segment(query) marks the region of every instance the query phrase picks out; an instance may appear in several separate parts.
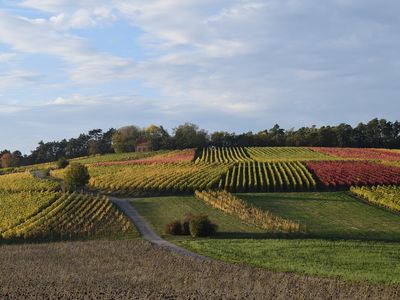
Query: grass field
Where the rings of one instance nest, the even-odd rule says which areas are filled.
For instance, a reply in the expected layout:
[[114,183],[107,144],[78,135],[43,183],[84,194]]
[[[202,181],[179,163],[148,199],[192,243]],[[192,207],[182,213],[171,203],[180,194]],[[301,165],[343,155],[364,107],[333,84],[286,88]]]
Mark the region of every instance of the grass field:
[[[341,278],[345,280],[380,282],[400,284],[400,243],[378,241],[382,240],[399,240],[400,226],[400,216],[361,202],[343,192],[336,193],[280,193],[258,194],[237,194],[242,198],[261,207],[266,208],[278,215],[300,220],[309,224],[309,236],[314,239],[282,239],[270,238],[259,229],[243,223],[236,218],[215,210],[193,197],[161,197],[136,200],[132,203],[144,217],[148,220],[158,233],[162,234],[164,225],[171,220],[182,217],[187,212],[207,214],[211,220],[219,225],[220,233],[213,238],[193,239],[189,237],[166,237],[176,243],[195,252],[220,260],[266,268],[275,271],[295,272],[305,274]],[[355,239],[365,239],[360,241]]]
[[191,240],[179,241],[180,245],[189,249],[207,256],[233,263],[246,264],[275,271],[293,272],[319,276],[334,277],[352,281],[361,281],[380,282],[388,284],[400,284],[400,244],[395,243],[349,241],[307,240],[288,240],[272,239],[260,240],[238,239],[204,239],[202,240]]
[[131,202],[136,209],[147,219],[152,226],[159,234],[164,235],[164,225],[175,219],[182,219],[186,213],[201,214],[207,214],[211,220],[219,226],[217,237],[221,238],[238,237],[257,237],[264,236],[263,231],[251,225],[245,224],[236,218],[214,209],[198,199],[192,196],[174,196],[170,197],[145,198]]
[[351,196],[345,192],[329,192],[324,193],[280,193],[236,194],[241,198],[259,207],[269,211],[276,215],[292,220],[294,220],[307,225],[309,236],[320,238],[347,239],[381,240],[392,241],[400,241],[400,214],[390,212],[383,209],[369,205]]

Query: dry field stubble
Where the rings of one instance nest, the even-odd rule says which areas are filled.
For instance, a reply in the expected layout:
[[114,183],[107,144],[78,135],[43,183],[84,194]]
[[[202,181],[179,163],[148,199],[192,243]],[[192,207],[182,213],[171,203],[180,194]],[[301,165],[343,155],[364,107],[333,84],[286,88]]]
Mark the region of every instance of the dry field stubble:
[[27,245],[1,246],[0,255],[0,299],[35,298],[39,299],[46,298],[125,299],[157,299],[161,298],[178,299],[266,299],[270,298],[283,299],[327,298],[332,299],[394,299],[400,297],[400,287],[379,286],[366,283],[346,283],[338,280],[317,278],[285,273],[275,273],[245,266],[231,265],[215,261],[203,262],[166,251],[141,240],[113,241],[79,242]]

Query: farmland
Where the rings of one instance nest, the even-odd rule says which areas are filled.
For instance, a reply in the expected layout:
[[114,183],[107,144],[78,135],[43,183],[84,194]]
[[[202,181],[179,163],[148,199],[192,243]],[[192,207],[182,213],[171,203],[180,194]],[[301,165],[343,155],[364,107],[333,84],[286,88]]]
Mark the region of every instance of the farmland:
[[[223,189],[233,192],[261,192],[312,191],[324,189],[349,189],[351,185],[370,185],[399,184],[400,179],[399,169],[396,165],[400,162],[393,160],[398,153],[373,149],[374,159],[367,155],[365,159],[335,156],[336,152],[342,151],[346,153],[353,150],[343,149],[337,149],[335,153],[327,149],[299,147],[217,147],[198,150],[190,149],[159,153],[149,156],[141,154],[134,159],[127,159],[134,156],[125,155],[126,159],[118,160],[121,156],[110,157],[110,161],[89,161],[88,166],[92,177],[91,186],[105,193],[129,196],[150,196],[192,193],[196,190],[211,189]],[[62,173],[54,171],[53,175],[62,179]],[[376,152],[381,159],[390,156],[391,160],[377,160]],[[361,153],[371,153],[367,150],[359,149]]]
[[307,167],[316,177],[323,187],[334,187],[332,188],[341,187],[349,187],[352,185],[362,186],[364,185],[368,186],[370,185],[385,184],[389,185],[394,184],[400,184],[400,175],[399,168],[380,164],[372,162],[358,161],[340,161],[338,162],[307,162]]
[[216,186],[220,180],[221,175],[228,170],[229,165],[205,164],[195,164],[184,162],[179,163],[164,163],[142,164],[135,164],[131,166],[98,166],[90,169],[92,177],[90,184],[94,187],[100,189],[105,192],[116,194],[132,196],[139,196],[181,193],[192,193],[197,189],[210,189]]
[[0,242],[49,240],[77,239],[97,237],[132,235],[137,234],[128,220],[105,197],[92,196],[88,194],[68,193],[61,192],[59,185],[56,181],[47,179],[40,179],[27,172],[0,176]]
[[400,186],[374,186],[370,187],[365,186],[361,187],[353,187],[349,190],[356,195],[361,197],[367,201],[373,204],[398,212],[400,212]]
[[321,152],[312,150],[304,147],[219,147],[213,148],[205,148],[198,152],[198,155],[196,159],[197,162],[217,162],[221,163],[236,162],[241,162],[258,161],[262,162],[281,161],[295,160],[297,161],[320,160],[328,159],[329,160],[335,159],[335,157]]
[[344,148],[340,148],[318,147],[311,147],[310,149],[327,155],[339,157],[346,159],[351,159],[374,160],[396,161],[400,160],[400,153],[394,151],[390,151],[383,149],[366,149]]
[[[130,239],[138,237],[138,232],[124,215],[104,195],[139,198],[130,202],[160,236],[182,247],[217,260],[263,268],[276,272],[293,272],[307,275],[327,277],[348,282],[368,282],[372,284],[400,284],[400,270],[395,266],[399,265],[400,219],[398,204],[398,188],[400,184],[400,169],[396,151],[372,150],[325,149],[304,147],[216,147],[212,148],[136,153],[111,154],[76,159],[72,161],[86,164],[91,176],[87,194],[62,191],[60,181],[64,179],[65,169],[52,169],[48,177],[38,178],[28,171],[0,176],[0,234],[2,243],[42,242],[71,240]],[[165,225],[174,220],[181,220],[188,214],[204,214],[219,227],[216,235],[209,238],[193,238],[181,235],[175,236],[164,233]]]
[[[367,280],[375,282],[400,282],[399,270],[391,265],[400,259],[397,251],[399,250],[400,216],[362,203],[343,192],[333,193],[286,193],[238,194],[239,197],[250,203],[267,210],[278,216],[307,223],[307,233],[303,238],[279,239],[272,237],[259,227],[248,225],[237,217],[225,214],[200,200],[190,196],[159,197],[134,200],[132,204],[151,224],[159,234],[163,234],[163,226],[170,220],[182,218],[185,213],[204,213],[209,215],[211,220],[220,225],[218,234],[212,238],[198,240],[190,238],[169,236],[165,237],[187,248],[214,258],[235,263],[243,263],[280,271],[294,271],[307,274],[341,278],[358,281]],[[375,273],[378,267],[383,273]],[[342,253],[339,257],[338,252]]]
[[310,172],[306,169],[304,165],[299,162],[278,162],[270,163],[256,162],[241,163],[236,164],[220,179],[219,187],[231,191],[287,191],[291,191],[312,190],[316,189],[316,183]]
[[[399,288],[395,286],[377,285],[366,282],[359,283],[345,282],[340,280],[306,276],[293,273],[279,273],[243,265],[228,264],[215,261],[205,262],[170,252],[145,241],[137,240],[133,241],[103,241],[56,243],[33,245],[22,245],[2,246],[0,253],[0,273],[8,276],[0,276],[0,298],[9,299],[25,299],[29,298],[40,299],[79,299],[83,298],[106,299],[240,299],[248,298],[259,299],[269,299],[278,297],[282,299],[320,299],[328,297],[334,299],[362,299],[367,295],[372,299],[395,299],[399,293]],[[348,254],[351,248],[344,248],[336,250],[346,250],[341,256]],[[281,249],[290,249],[290,245],[281,244]]]

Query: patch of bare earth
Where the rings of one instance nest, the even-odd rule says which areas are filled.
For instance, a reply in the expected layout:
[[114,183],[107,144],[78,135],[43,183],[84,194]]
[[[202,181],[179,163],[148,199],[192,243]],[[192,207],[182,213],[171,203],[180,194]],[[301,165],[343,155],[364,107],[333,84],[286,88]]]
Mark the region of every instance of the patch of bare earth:
[[141,240],[131,241],[108,241],[78,242],[26,245],[0,246],[0,299],[82,298],[87,299],[157,299],[161,298],[174,299],[266,299],[270,298],[281,299],[308,299],[312,298],[337,299],[395,299],[400,297],[400,287],[381,286],[365,283],[346,283],[339,280],[325,279],[285,273],[275,273],[260,269],[244,266],[232,265],[214,261],[203,261],[173,253]]

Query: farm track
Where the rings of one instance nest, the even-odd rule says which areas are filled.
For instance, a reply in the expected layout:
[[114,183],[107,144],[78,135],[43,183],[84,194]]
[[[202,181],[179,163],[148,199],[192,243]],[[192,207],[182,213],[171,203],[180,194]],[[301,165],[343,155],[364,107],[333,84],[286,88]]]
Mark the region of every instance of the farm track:
[[109,197],[110,201],[120,208],[125,214],[132,222],[135,226],[143,238],[148,241],[163,248],[174,252],[183,255],[193,258],[205,261],[210,261],[211,259],[207,257],[191,252],[172,243],[166,240],[161,238],[151,227],[140,213],[128,202],[136,200],[133,198],[121,198]]

